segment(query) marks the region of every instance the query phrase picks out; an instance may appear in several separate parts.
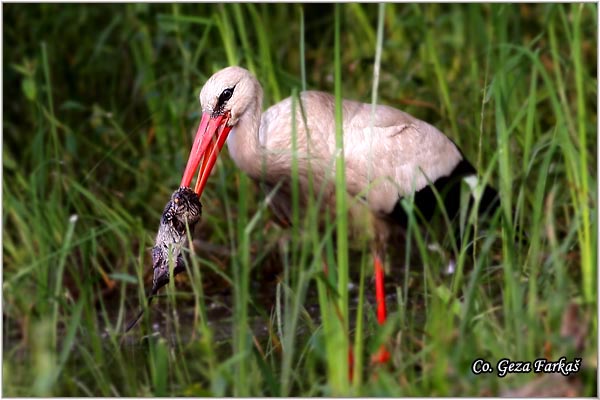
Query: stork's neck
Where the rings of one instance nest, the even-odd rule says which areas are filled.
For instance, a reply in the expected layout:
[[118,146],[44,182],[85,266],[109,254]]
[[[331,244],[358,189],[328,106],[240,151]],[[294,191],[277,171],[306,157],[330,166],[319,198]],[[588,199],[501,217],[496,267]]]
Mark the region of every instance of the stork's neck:
[[261,157],[258,136],[261,120],[262,98],[262,91],[260,87],[256,96],[256,101],[250,103],[239,119],[237,123],[232,130],[227,140],[227,143],[230,155],[238,167],[252,177],[258,178],[260,174]]

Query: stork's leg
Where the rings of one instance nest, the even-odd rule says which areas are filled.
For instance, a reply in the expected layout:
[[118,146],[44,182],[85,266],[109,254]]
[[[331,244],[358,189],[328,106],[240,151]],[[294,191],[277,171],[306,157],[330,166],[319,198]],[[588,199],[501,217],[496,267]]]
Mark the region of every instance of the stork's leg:
[[375,254],[374,259],[375,286],[376,295],[377,311],[377,315],[378,323],[381,325],[385,323],[387,316],[385,297],[384,277],[385,273],[382,260],[379,255]]
[[[377,310],[377,319],[379,324],[382,325],[386,322],[387,314],[385,297],[384,276],[385,272],[384,271],[383,262],[379,254],[375,253],[374,258],[375,286]],[[388,362],[390,358],[390,354],[385,345],[383,343],[375,354],[373,354],[371,359],[374,364],[384,364]]]
[[[375,218],[374,223],[374,235],[373,246],[374,266],[375,288],[378,324],[382,325],[386,322],[387,316],[384,280],[385,273],[384,266],[384,259],[387,249],[387,245],[390,235],[390,230],[388,224],[379,218]],[[380,348],[372,357],[372,362],[378,364],[384,364],[389,360],[390,354],[383,343]]]

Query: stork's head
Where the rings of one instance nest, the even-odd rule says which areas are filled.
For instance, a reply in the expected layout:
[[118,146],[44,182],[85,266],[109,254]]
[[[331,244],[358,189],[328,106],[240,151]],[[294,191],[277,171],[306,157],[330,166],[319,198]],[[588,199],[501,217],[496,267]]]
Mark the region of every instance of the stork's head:
[[262,90],[256,78],[247,70],[236,66],[232,66],[221,70],[211,76],[200,91],[200,101],[202,108],[202,117],[180,186],[189,187],[195,171],[200,166],[197,182],[194,191],[200,196],[216,160],[218,154],[226,140],[230,131],[238,122],[240,118],[251,104],[257,101],[257,96],[262,96]]
[[227,124],[234,127],[251,102],[256,101],[256,94],[260,87],[255,77],[247,70],[243,68],[235,66],[231,66],[221,70],[210,77],[201,90],[199,98],[202,108],[203,114],[208,114],[214,117],[221,115],[227,115],[228,119]]

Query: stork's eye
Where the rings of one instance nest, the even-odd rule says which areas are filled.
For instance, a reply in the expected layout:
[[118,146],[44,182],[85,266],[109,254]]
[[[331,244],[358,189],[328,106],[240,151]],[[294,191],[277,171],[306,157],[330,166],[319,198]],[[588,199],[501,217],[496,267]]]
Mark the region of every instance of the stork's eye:
[[224,90],[219,97],[219,103],[221,104],[228,100],[232,97],[233,93],[233,88],[228,88]]

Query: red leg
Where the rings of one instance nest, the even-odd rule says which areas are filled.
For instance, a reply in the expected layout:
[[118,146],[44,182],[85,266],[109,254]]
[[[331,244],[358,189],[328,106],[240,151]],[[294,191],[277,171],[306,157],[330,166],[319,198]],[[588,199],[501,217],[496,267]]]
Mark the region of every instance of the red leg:
[[374,263],[375,277],[376,294],[377,310],[377,316],[379,324],[384,324],[386,320],[387,316],[385,299],[384,276],[384,271],[381,259],[378,255],[375,255]]
[[[386,304],[385,299],[384,276],[384,271],[381,259],[377,254],[374,258],[375,282],[376,291],[377,313],[377,318],[380,325],[384,324],[387,318]],[[372,362],[374,363],[383,364],[390,360],[390,354],[384,345],[381,346],[377,353],[372,356]]]

